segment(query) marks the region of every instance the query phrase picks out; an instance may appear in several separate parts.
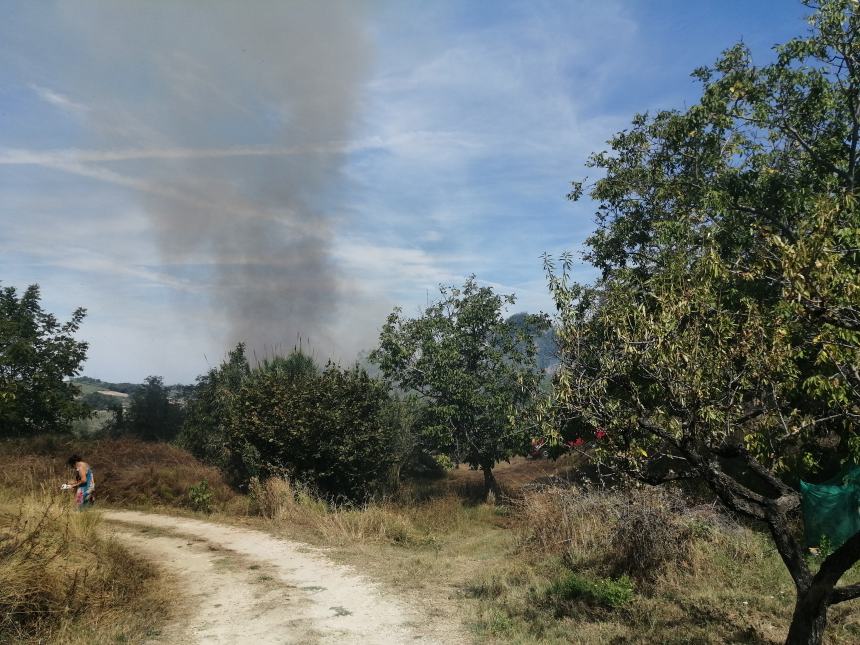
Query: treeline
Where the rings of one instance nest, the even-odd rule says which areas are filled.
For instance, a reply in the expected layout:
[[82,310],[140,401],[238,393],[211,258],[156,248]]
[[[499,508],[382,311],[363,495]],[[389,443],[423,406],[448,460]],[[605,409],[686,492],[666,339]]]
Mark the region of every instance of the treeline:
[[[374,379],[361,366],[318,365],[301,350],[250,364],[244,345],[238,345],[221,365],[202,376],[177,399],[159,376],[150,376],[144,384],[130,387],[126,406],[96,392],[79,398],[76,385],[61,378],[78,369],[87,348],[72,337],[83,314],[62,327],[39,307],[38,287],[32,287],[19,299],[12,287],[4,291],[9,307],[6,330],[15,330],[21,361],[8,361],[10,387],[0,399],[0,411],[9,422],[2,426],[3,436],[66,431],[73,420],[91,413],[85,402],[106,406],[113,414],[100,430],[110,436],[129,435],[151,441],[177,441],[206,462],[220,467],[231,484],[245,490],[253,479],[285,475],[329,499],[362,501],[396,488],[402,474],[437,473],[446,465],[463,463],[484,472],[486,495],[499,490],[492,472],[497,463],[528,450],[534,409],[548,379],[539,367],[537,342],[549,336],[547,316],[522,314],[505,319],[505,310],[515,304],[514,295],[500,295],[471,277],[461,286],[443,287],[438,300],[415,319],[404,318],[398,308],[386,320],[377,348],[369,356],[381,375]],[[57,373],[50,388],[44,386],[40,369]],[[38,348],[60,346],[67,351],[41,356]],[[81,382],[101,387],[102,382],[89,379]],[[24,358],[39,366],[30,369]]]
[[443,288],[439,300],[416,319],[405,319],[397,309],[384,325],[379,346],[369,355],[383,377],[373,379],[361,366],[318,365],[300,350],[250,366],[244,345],[238,345],[221,365],[201,378],[185,410],[185,420],[177,441],[203,460],[219,466],[232,484],[243,489],[254,479],[285,475],[329,499],[365,500],[396,488],[402,474],[419,475],[440,471],[445,465],[462,462],[485,472],[485,495],[498,490],[492,471],[497,462],[523,452],[528,444],[528,422],[544,376],[538,367],[535,340],[548,330],[546,317],[523,315],[514,320],[503,318],[504,307],[514,304],[513,296],[500,296],[471,278],[461,287]]

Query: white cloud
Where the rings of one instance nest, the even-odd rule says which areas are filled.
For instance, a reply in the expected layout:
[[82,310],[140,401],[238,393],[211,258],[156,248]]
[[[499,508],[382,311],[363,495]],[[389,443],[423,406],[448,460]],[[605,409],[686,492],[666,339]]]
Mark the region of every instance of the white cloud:
[[34,84],[30,84],[30,88],[44,101],[62,110],[78,114],[87,112],[90,109],[85,105],[75,101],[65,95],[45,87]]

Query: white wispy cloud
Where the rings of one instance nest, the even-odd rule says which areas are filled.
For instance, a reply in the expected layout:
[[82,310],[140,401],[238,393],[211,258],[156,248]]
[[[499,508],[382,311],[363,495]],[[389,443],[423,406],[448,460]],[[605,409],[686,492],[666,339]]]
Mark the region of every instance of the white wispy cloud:
[[29,87],[44,101],[64,111],[76,113],[84,113],[89,110],[88,106],[76,101],[65,95],[52,89],[35,84],[30,84]]

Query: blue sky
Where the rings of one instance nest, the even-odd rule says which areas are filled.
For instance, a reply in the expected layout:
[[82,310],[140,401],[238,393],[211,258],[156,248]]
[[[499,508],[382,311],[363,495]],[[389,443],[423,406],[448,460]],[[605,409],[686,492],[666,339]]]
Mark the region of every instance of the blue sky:
[[[515,309],[551,310],[539,256],[579,249],[593,226],[594,204],[565,200],[570,180],[587,175],[583,162],[638,111],[685,107],[696,100],[698,88],[688,74],[740,38],[765,62],[773,45],[803,31],[804,6],[792,0],[630,0],[523,2],[228,3],[224,2],[0,2],[0,279],[5,286],[42,285],[44,307],[65,318],[78,305],[89,309],[80,336],[91,343],[85,373],[109,380],[140,380],[151,373],[187,383],[220,359],[233,341],[248,340],[259,354],[293,345],[298,335],[309,339],[318,356],[349,360],[373,346],[379,326],[395,304],[415,313],[442,283],[461,283],[468,274],[520,299]],[[583,281],[593,276],[587,266],[576,269]]]

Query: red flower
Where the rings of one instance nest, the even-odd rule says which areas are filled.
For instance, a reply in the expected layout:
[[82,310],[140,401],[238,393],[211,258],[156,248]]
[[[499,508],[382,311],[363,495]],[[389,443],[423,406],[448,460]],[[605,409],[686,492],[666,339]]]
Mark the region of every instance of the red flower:
[[598,430],[595,434],[595,435],[598,440],[602,439],[607,436],[607,433],[603,430]]
[[580,446],[584,445],[585,442],[583,438],[579,437],[571,444],[574,446]]

